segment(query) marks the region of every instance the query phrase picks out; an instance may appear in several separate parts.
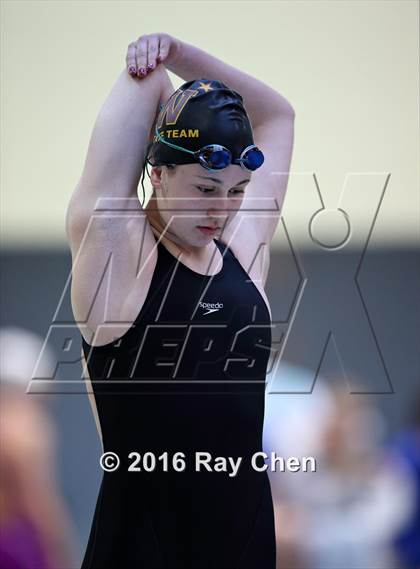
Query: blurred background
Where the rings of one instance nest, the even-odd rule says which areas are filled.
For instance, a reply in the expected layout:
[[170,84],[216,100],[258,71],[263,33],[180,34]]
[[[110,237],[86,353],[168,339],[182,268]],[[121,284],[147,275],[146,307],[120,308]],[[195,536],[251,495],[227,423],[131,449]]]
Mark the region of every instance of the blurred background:
[[[420,346],[419,193],[419,5],[410,1],[351,1],[195,2],[184,2],[44,1],[3,1],[1,5],[1,293],[0,568],[78,568],[88,537],[101,476],[97,463],[101,447],[82,377],[80,361],[80,335],[74,325],[70,303],[71,258],[64,226],[67,204],[81,172],[96,115],[124,65],[127,44],[145,33],[164,31],[199,47],[261,79],[283,94],[296,110],[294,152],[286,199],[271,253],[267,290],[273,313],[273,343],[268,376],[264,448],[286,457],[315,456],[318,472],[270,472],[276,515],[278,569],[420,568]],[[184,81],[171,74],[175,89]]]

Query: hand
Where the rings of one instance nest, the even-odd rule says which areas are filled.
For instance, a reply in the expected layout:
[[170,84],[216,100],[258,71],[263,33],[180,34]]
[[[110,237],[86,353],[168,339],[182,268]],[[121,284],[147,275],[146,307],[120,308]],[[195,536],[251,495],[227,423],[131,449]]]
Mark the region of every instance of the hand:
[[132,76],[145,77],[147,73],[153,71],[159,63],[170,63],[179,52],[181,42],[177,39],[165,33],[153,33],[155,34],[144,35],[140,36],[138,40],[129,44],[126,59],[126,63],[128,71]]

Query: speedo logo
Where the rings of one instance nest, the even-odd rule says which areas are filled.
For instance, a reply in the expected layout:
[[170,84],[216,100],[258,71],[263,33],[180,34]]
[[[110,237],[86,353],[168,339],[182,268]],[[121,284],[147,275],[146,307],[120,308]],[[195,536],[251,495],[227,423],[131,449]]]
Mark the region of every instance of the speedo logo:
[[223,303],[218,302],[216,303],[212,303],[200,302],[199,305],[202,308],[208,310],[202,315],[206,315],[219,310],[223,307]]

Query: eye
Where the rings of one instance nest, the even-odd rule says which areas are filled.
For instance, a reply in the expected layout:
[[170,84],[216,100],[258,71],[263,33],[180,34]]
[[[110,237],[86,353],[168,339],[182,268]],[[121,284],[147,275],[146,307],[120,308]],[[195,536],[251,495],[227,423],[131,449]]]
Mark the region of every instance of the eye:
[[[196,186],[197,189],[203,193],[207,193],[215,191],[214,190],[214,188],[209,188],[200,186]],[[238,194],[243,194],[244,192],[244,190],[239,188],[240,189],[234,189],[230,190],[231,193]]]

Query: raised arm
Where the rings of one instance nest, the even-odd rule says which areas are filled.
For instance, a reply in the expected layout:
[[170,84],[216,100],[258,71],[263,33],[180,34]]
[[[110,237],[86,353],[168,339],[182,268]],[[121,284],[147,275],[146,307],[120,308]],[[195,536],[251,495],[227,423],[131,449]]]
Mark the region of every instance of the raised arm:
[[263,82],[243,71],[223,61],[195,46],[179,40],[179,45],[176,57],[172,58],[166,65],[167,69],[181,77],[186,81],[203,76],[210,79],[216,79],[225,83],[231,88],[240,93],[243,98],[245,107],[250,117],[251,122],[254,128],[272,119],[273,115],[280,112],[293,113],[293,109],[290,103],[278,92]]
[[137,197],[137,189],[145,156],[145,151],[151,135],[151,129],[159,109],[159,104],[167,99],[174,91],[166,69],[160,63],[152,74],[142,79],[130,76],[125,68],[120,74],[104,103],[96,119],[90,140],[82,174],[70,200],[67,213],[67,228],[82,218],[91,214],[99,197],[111,197],[130,198]]
[[[83,171],[69,202],[66,219],[66,229],[72,255],[72,280],[71,299],[75,320],[88,342],[99,327],[110,322],[116,323],[115,334],[122,333],[118,323],[129,321],[136,306],[130,305],[131,293],[137,291],[147,277],[146,271],[137,271],[148,259],[151,268],[156,254],[152,252],[156,242],[137,194],[137,189],[148,144],[151,139],[160,104],[172,95],[174,90],[165,67],[159,64],[151,75],[142,79],[130,76],[126,69],[121,72],[98,114],[90,140]],[[100,206],[112,207],[114,198],[118,198],[118,213],[105,211],[97,206],[99,198],[109,198]],[[97,338],[98,344],[106,342],[109,336],[114,336],[114,330],[110,327],[102,331],[103,336]],[[131,211],[129,216],[121,214],[121,210]]]

